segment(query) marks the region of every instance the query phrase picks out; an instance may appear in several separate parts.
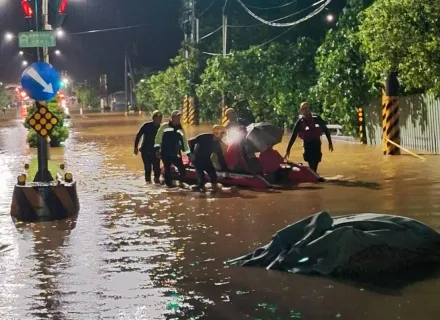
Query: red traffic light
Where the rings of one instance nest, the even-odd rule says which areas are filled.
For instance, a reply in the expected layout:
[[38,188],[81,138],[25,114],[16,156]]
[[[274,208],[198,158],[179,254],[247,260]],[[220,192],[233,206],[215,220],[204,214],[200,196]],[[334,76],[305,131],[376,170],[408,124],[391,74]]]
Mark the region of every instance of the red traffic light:
[[67,5],[67,0],[62,0],[60,4],[59,11],[60,14],[65,14],[66,9]]
[[31,6],[28,1],[29,0],[22,0],[21,3],[22,9],[25,15],[25,18],[32,18],[33,14],[33,11]]

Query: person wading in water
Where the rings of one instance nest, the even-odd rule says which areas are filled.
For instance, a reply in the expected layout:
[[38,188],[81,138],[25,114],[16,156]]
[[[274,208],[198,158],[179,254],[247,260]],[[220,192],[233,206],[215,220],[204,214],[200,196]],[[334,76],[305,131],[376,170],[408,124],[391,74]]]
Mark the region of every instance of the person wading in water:
[[[163,118],[161,112],[155,110],[152,115],[152,121],[146,123],[142,126],[137,134],[135,140],[134,153],[136,156],[140,150],[142,158],[144,164],[145,176],[146,183],[151,183],[151,179],[152,167],[154,172],[154,182],[159,185],[160,181],[160,159],[157,158],[154,148],[154,143],[157,132],[159,129]],[[142,143],[141,148],[138,149],[139,143],[142,137]]]
[[331,136],[325,121],[318,115],[311,113],[309,104],[307,102],[303,102],[300,107],[300,115],[299,119],[295,125],[293,132],[288,145],[285,157],[287,160],[290,156],[291,149],[298,135],[305,142],[303,143],[304,149],[304,159],[309,165],[309,167],[317,173],[318,166],[322,159],[321,144],[321,136],[323,132],[326,136],[329,143],[329,149],[332,153],[334,149],[332,143]]

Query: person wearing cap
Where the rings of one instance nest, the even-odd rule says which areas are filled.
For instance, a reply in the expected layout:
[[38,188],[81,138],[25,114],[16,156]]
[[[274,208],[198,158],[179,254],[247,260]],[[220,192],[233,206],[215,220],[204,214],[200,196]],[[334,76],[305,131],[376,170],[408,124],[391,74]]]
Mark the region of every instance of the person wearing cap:
[[234,108],[229,108],[225,111],[225,115],[227,119],[227,122],[225,123],[225,127],[227,130],[231,129],[235,127],[242,126],[246,126],[247,124],[244,119],[239,118]]
[[223,154],[221,142],[226,135],[226,131],[224,127],[220,125],[216,125],[212,129],[213,133],[209,133],[201,134],[189,141],[189,143],[191,154],[191,160],[196,170],[198,177],[198,184],[192,188],[193,190],[202,192],[206,191],[205,186],[206,181],[205,176],[205,172],[208,174],[214,191],[218,190],[216,169],[211,159],[213,157],[217,158],[222,171],[227,171],[227,166]]
[[304,154],[303,153],[304,160],[308,163],[310,168],[316,172],[317,172],[318,166],[322,159],[321,144],[321,136],[324,132],[329,142],[329,149],[332,153],[334,150],[330,133],[325,121],[318,115],[311,113],[309,102],[303,102],[300,107],[300,115],[299,119],[295,125],[293,132],[288,145],[285,158],[289,158],[291,149],[298,135],[303,140]]
[[[162,121],[163,116],[160,111],[157,110],[152,113],[152,121],[147,122],[141,126],[136,136],[135,141],[134,150],[134,154],[138,155],[139,150],[141,152],[141,156],[144,164],[145,175],[145,179],[147,183],[151,183],[151,179],[152,167],[154,172],[154,181],[157,185],[159,183],[160,175],[160,160],[156,156],[154,149],[155,138]],[[142,137],[142,144],[139,149],[139,142]]]
[[171,171],[171,166],[173,165],[178,169],[180,182],[182,185],[185,175],[185,168],[181,156],[181,150],[189,156],[190,151],[186,135],[181,124],[181,112],[177,110],[172,113],[170,122],[162,124],[157,133],[154,146],[157,158],[161,158],[164,166],[164,176],[165,182],[168,187],[173,187],[173,183]]

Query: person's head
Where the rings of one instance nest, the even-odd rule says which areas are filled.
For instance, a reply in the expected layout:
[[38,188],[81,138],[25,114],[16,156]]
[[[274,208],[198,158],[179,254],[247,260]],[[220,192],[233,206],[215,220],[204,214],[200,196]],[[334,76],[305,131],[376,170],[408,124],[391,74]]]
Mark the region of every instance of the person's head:
[[214,138],[216,140],[222,140],[226,135],[226,130],[223,126],[219,125],[214,125],[212,129]]
[[301,102],[300,109],[300,114],[306,117],[310,117],[311,116],[311,112],[309,103],[307,102],[303,102],[302,104]]
[[237,115],[234,109],[233,108],[229,108],[225,111],[225,115],[229,121],[234,122],[236,122],[237,118]]
[[163,117],[161,112],[157,110],[155,110],[152,114],[152,118],[153,122],[157,125],[160,125],[162,123],[162,119]]
[[180,124],[181,120],[181,112],[178,110],[176,110],[172,112],[171,117],[171,123],[174,125],[176,125]]

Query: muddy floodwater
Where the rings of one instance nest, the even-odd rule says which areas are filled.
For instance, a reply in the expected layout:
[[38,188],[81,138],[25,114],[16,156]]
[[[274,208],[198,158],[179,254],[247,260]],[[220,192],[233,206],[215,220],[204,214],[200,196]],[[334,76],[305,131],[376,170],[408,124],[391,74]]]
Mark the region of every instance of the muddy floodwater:
[[[133,138],[141,122],[134,116],[126,118],[110,117],[102,119],[96,117],[79,120],[71,129],[71,135],[64,149],[51,149],[52,159],[63,161],[77,180],[81,209],[78,219],[42,224],[15,224],[8,215],[14,184],[25,163],[35,156],[35,150],[30,150],[25,143],[26,132],[19,121],[0,124],[0,319],[234,319],[440,319],[440,278],[431,278],[401,287],[368,286],[327,278],[296,275],[255,268],[226,267],[223,261],[245,254],[266,243],[277,230],[318,211],[327,210],[333,215],[370,212],[403,215],[419,220],[440,231],[440,157],[427,155],[425,162],[411,156],[383,157],[377,147],[335,142],[335,153],[325,152],[320,171],[323,176],[342,176],[343,181],[303,187],[287,191],[230,191],[217,196],[196,194],[184,191],[169,191],[144,184],[141,159],[133,155]],[[302,161],[300,142],[294,146],[292,161]]]

